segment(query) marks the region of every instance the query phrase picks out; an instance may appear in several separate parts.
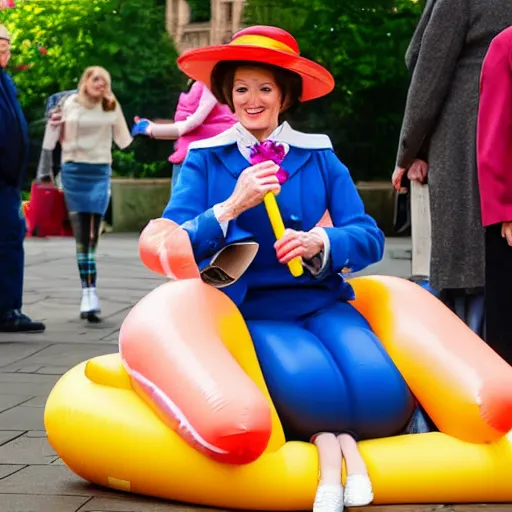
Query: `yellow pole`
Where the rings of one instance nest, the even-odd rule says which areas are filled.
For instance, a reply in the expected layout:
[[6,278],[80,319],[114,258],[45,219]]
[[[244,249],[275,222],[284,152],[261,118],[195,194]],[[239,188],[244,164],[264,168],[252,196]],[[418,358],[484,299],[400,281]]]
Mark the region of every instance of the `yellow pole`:
[[[284,235],[285,228],[279,209],[275,196],[271,191],[264,196],[264,202],[276,239],[278,240]],[[287,263],[291,273],[295,277],[301,276],[304,272],[301,259],[299,256]]]

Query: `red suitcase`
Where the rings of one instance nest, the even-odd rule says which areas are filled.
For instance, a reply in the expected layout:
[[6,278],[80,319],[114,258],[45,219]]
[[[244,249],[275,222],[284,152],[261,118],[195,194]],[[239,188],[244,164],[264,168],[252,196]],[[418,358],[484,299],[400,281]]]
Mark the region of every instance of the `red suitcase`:
[[73,236],[63,192],[50,183],[45,183],[33,182],[31,189],[30,202],[24,207],[27,227],[27,236],[45,237],[48,236]]

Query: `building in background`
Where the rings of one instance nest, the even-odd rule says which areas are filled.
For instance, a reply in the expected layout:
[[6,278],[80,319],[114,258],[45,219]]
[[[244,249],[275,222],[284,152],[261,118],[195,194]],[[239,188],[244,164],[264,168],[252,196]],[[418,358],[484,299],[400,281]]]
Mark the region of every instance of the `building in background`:
[[208,45],[227,43],[236,32],[241,28],[243,8],[246,0],[210,0],[208,9],[208,1],[167,0],[166,17],[167,30],[172,38],[179,53],[191,48],[195,48]]

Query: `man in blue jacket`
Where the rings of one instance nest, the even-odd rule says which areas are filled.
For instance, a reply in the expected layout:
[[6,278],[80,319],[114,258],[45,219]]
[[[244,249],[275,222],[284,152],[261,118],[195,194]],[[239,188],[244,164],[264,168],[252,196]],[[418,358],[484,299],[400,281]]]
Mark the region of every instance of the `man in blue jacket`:
[[23,288],[24,256],[23,244],[26,228],[21,209],[21,190],[24,173],[28,162],[29,141],[27,124],[18,101],[14,84],[5,70],[10,58],[10,35],[4,26],[0,24],[0,332],[41,332],[46,329],[43,323],[33,321],[21,312]]

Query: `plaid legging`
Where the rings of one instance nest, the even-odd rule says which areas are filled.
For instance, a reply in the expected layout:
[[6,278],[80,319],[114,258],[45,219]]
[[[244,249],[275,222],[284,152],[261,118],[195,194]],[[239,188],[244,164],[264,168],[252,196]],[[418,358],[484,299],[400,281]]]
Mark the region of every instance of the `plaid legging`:
[[81,283],[83,288],[95,287],[97,276],[95,254],[99,236],[99,232],[102,216],[98,214],[94,214],[78,212],[70,212],[69,216],[71,222],[76,243],[76,253],[79,272]]

